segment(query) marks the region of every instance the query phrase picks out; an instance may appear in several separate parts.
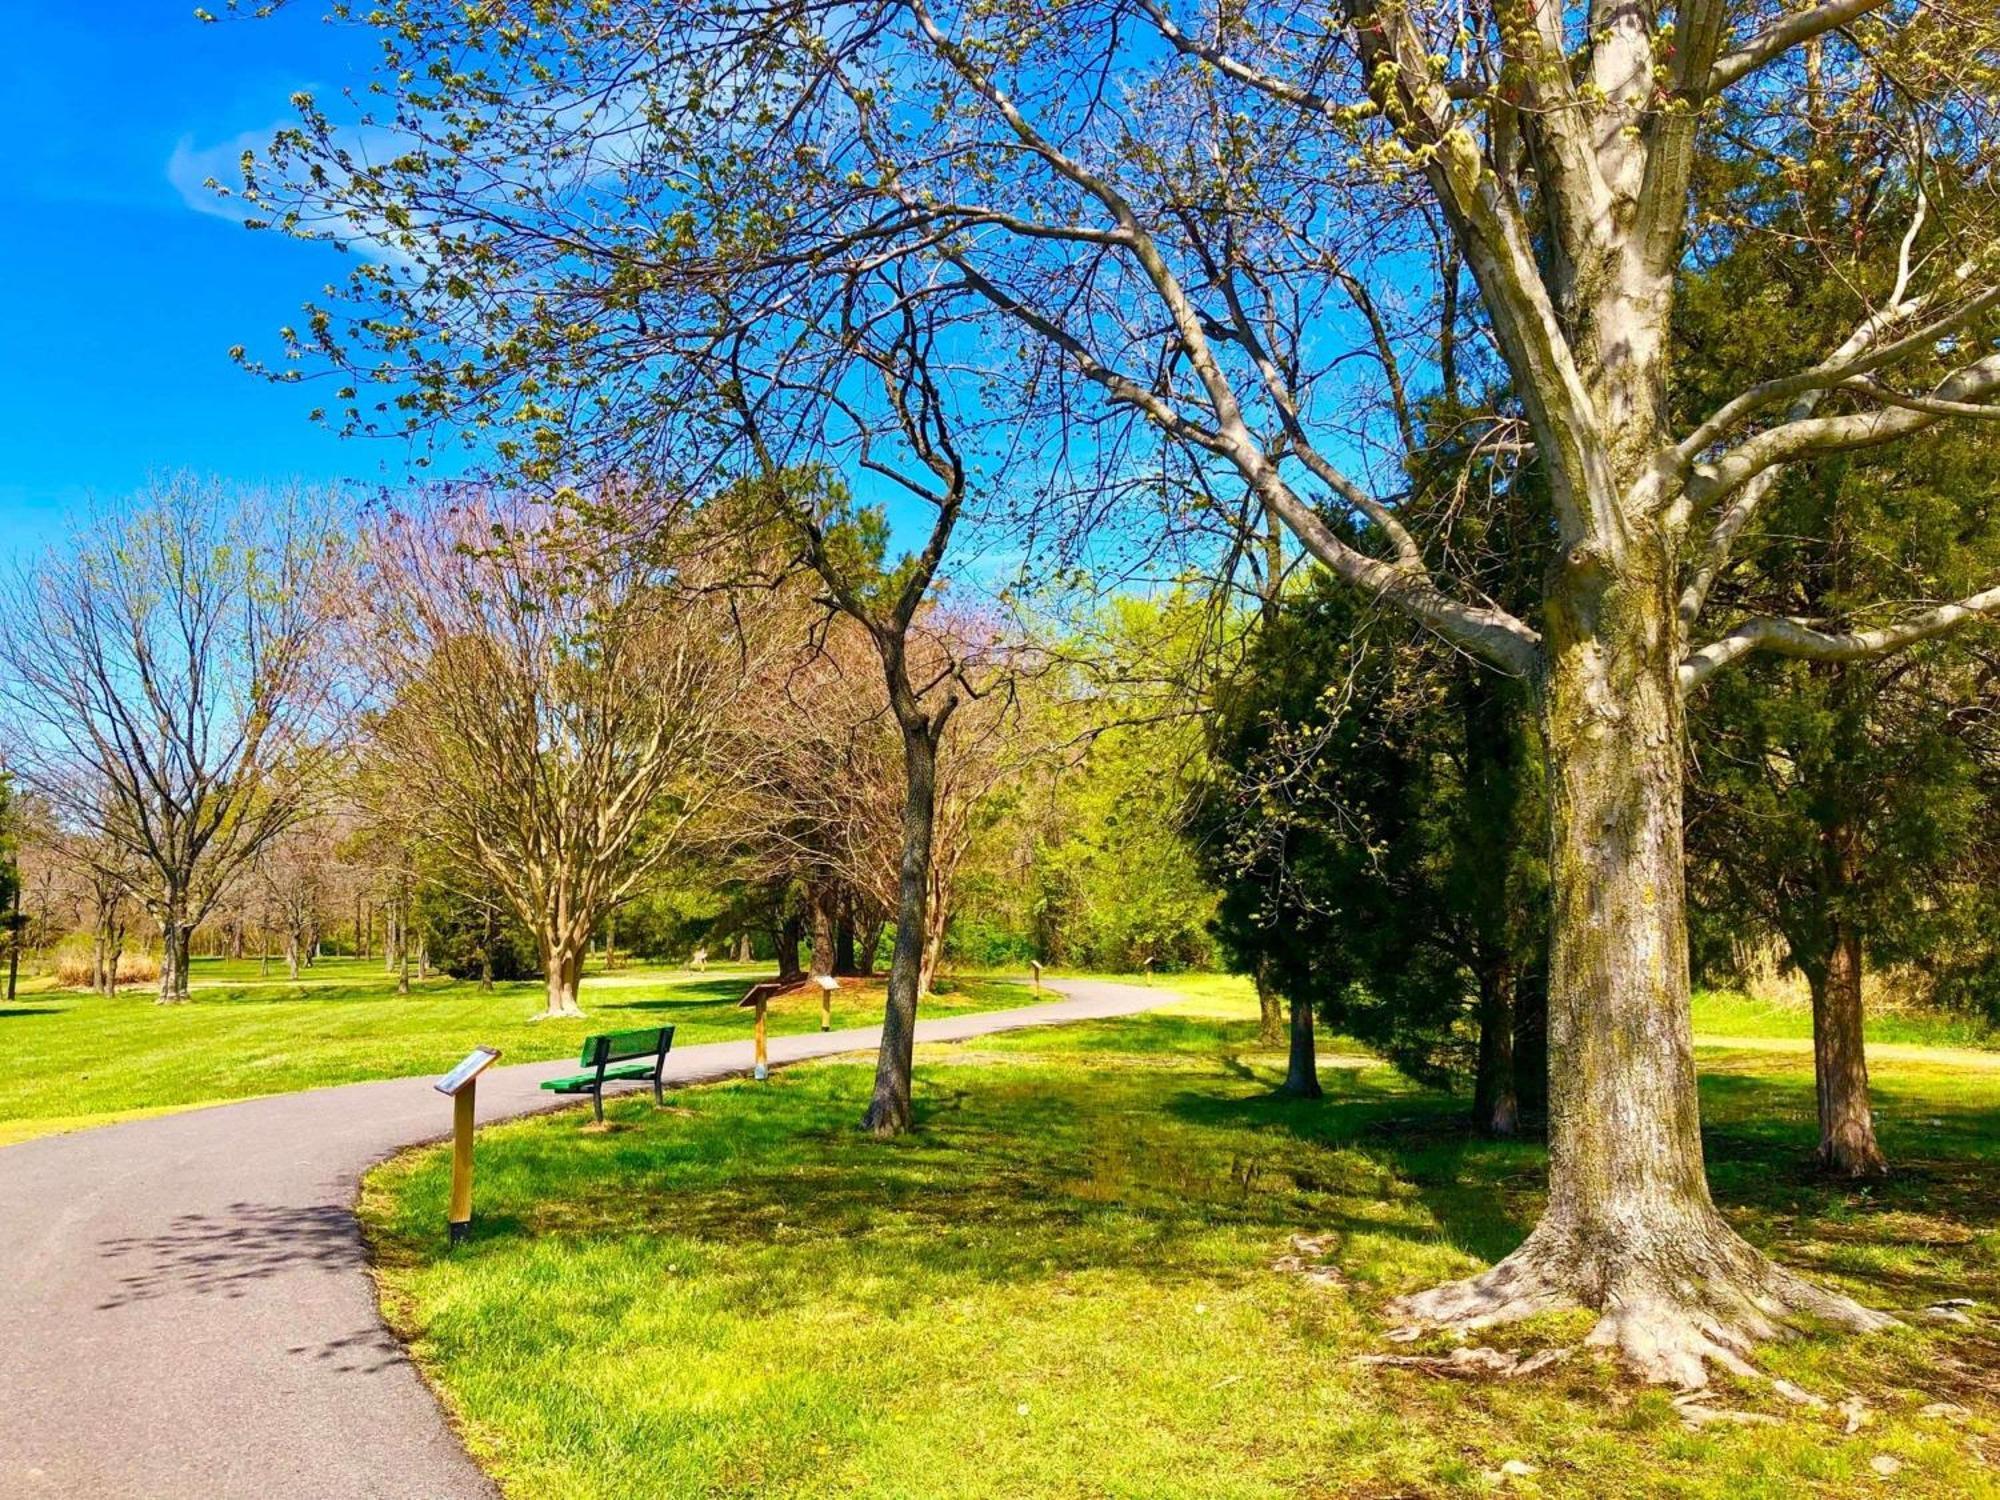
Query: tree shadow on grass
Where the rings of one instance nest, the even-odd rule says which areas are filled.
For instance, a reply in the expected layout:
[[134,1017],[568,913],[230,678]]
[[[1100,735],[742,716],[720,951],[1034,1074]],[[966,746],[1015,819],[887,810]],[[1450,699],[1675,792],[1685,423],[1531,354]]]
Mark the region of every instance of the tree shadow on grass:
[[[849,1266],[839,1296],[889,1314],[914,1297],[962,1295],[969,1285],[1006,1285],[1102,1272],[1140,1271],[1155,1284],[1265,1276],[1294,1231],[1401,1232],[1379,1211],[1385,1183],[1368,1159],[1230,1128],[1194,1129],[1161,1106],[1157,1077],[1146,1068],[1111,1068],[1052,1087],[1033,1060],[998,1059],[971,1076],[919,1072],[920,1132],[892,1142],[873,1142],[848,1123],[865,1097],[864,1068],[823,1069],[808,1087],[725,1086],[686,1097],[689,1115],[662,1118],[643,1106],[614,1111],[624,1129],[598,1134],[526,1129],[482,1146],[481,1208],[470,1252],[497,1253],[632,1241],[687,1246],[712,1253],[745,1305],[777,1311],[829,1259]],[[435,1203],[444,1179],[427,1169],[417,1190],[402,1194],[385,1258],[429,1260],[442,1253]]]
[[[1329,1236],[1333,1263],[1391,1290],[1448,1245],[1491,1262],[1514,1249],[1532,1226],[1543,1197],[1547,1154],[1539,1142],[1491,1142],[1469,1130],[1465,1100],[1413,1085],[1387,1068],[1325,1060],[1322,1101],[1276,1096],[1270,1058],[1237,1029],[1216,1046],[1216,1027],[1138,1017],[1051,1037],[985,1038],[963,1068],[919,1064],[919,1133],[893,1142],[871,1142],[852,1125],[868,1092],[866,1065],[831,1064],[786,1074],[770,1085],[730,1084],[684,1093],[671,1113],[639,1101],[612,1106],[618,1130],[594,1135],[542,1124],[482,1140],[481,1210],[467,1255],[588,1254],[624,1245],[724,1286],[733,1306],[776,1317],[807,1300],[832,1300],[890,1317],[919,1302],[1002,1286],[1029,1296],[1074,1277],[1137,1273],[1154,1285],[1268,1282],[1295,1233]],[[1852,1188],[1804,1170],[1812,1139],[1810,1077],[1723,1074],[1704,1077],[1708,1153],[1719,1202],[1744,1232],[1792,1266],[1839,1281],[1876,1306],[1910,1308],[1958,1294],[1992,1300],[1994,1270],[1981,1238],[2000,1205],[1990,1165],[1996,1111],[1982,1102],[1939,1117],[1930,1092],[1885,1087],[1885,1139],[1923,1147],[1885,1187]],[[1875,1378],[1915,1384],[1926,1360],[1953,1366],[1946,1385],[1969,1394],[1994,1388],[2000,1355],[1979,1329],[1870,1354]],[[396,1200],[384,1258],[427,1263],[442,1256],[443,1157],[430,1156]]]
[[[1942,1102],[1936,1090],[1892,1080],[1877,1085],[1878,1127],[1895,1170],[1885,1181],[1857,1182],[1826,1175],[1811,1163],[1817,1127],[1808,1058],[1805,1067],[1757,1073],[1703,1071],[1703,1143],[1712,1191],[1728,1218],[1752,1241],[1798,1270],[1842,1280],[1872,1305],[1913,1310],[1959,1295],[1989,1300],[2000,1287],[1984,1241],[2000,1220],[2000,1100]],[[1546,1149],[1538,1140],[1498,1141],[1478,1137],[1466,1121],[1465,1101],[1379,1073],[1324,1072],[1325,1099],[1301,1102],[1269,1092],[1241,1095],[1211,1089],[1183,1092],[1166,1107],[1195,1125],[1273,1133],[1324,1148],[1349,1148],[1377,1161],[1387,1178],[1413,1191],[1444,1238],[1490,1263],[1512,1251],[1530,1231],[1545,1197]]]

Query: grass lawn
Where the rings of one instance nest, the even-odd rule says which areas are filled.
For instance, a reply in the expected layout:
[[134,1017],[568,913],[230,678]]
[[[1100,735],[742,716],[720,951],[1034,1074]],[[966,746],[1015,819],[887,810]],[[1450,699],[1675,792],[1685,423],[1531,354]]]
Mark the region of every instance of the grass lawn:
[[[319,962],[297,983],[260,978],[257,961],[197,960],[188,1004],[162,1007],[142,988],[112,999],[42,987],[26,989],[12,1007],[0,1007],[0,1143],[198,1104],[368,1079],[443,1071],[477,1044],[499,1046],[510,1063],[574,1055],[587,1034],[673,1022],[676,1046],[748,1037],[751,1019],[735,1005],[762,967],[713,966],[702,976],[671,968],[628,967],[585,977],[582,1020],[531,1021],[545,997],[540,982],[506,983],[483,995],[475,983],[432,978],[400,997],[378,961],[331,959]],[[973,980],[926,1007],[930,1015],[1021,1004],[1021,989]],[[879,983],[842,990],[835,1007],[836,1027],[879,1024],[883,992]],[[815,994],[789,998],[770,1014],[774,1032],[818,1030],[818,1000]]]
[[[621,1101],[603,1133],[561,1114],[483,1131],[474,1239],[445,1251],[446,1157],[421,1149],[372,1173],[362,1197],[386,1308],[510,1498],[774,1495],[1236,1497],[1957,1495],[1998,1493],[1981,1456],[2000,1462],[2000,1355],[1990,1311],[2000,1293],[2000,1070],[1910,1059],[1877,1068],[1880,1137],[1900,1171],[1886,1186],[1848,1190],[1805,1173],[1814,1122],[1809,1059],[1758,1045],[1702,1052],[1712,1180],[1732,1221],[1776,1254],[1880,1306],[1904,1310],[1960,1294],[1979,1299],[1967,1328],[1924,1323],[1865,1342],[1807,1339],[1769,1351],[1764,1367],[1831,1398],[1862,1395],[1873,1414],[1862,1429],[1725,1381],[1716,1402],[1780,1420],[1687,1431],[1665,1392],[1633,1385],[1590,1356],[1513,1383],[1462,1382],[1355,1363],[1385,1349],[1382,1301],[1500,1256],[1524,1234],[1540,1202],[1543,1152],[1466,1136],[1461,1108],[1360,1054],[1322,1057],[1327,1099],[1306,1105],[1272,1097],[1283,1058],[1258,1050],[1243,987],[1202,983],[1202,996],[1144,1017],[996,1037],[919,1054],[919,1135],[879,1145],[854,1130],[869,1079],[865,1064],[839,1060],[679,1093],[669,1111]],[[1498,1343],[1569,1342],[1587,1325],[1574,1314],[1509,1331]],[[1324,1242],[1296,1264],[1293,1234]]]

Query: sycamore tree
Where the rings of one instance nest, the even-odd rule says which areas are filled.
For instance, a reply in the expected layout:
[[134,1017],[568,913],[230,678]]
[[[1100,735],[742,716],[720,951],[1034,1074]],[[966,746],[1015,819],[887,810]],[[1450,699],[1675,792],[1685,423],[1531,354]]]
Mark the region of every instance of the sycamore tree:
[[[1867,1331],[1887,1320],[1774,1265],[1728,1227],[1705,1184],[1692,1047],[1682,866],[1683,695],[1752,653],[1852,661],[1927,640],[2000,607],[1990,584],[1956,600],[1873,598],[1835,617],[1709,617],[1710,590],[1788,464],[1994,415],[2000,377],[1992,181],[1997,20],[1988,7],[1908,0],[1598,0],[1561,6],[1353,0],[1334,10],[1279,0],[1210,5],[1197,0],[809,0],[783,7],[394,0],[368,13],[385,54],[351,106],[299,98],[301,122],[246,165],[255,222],[386,247],[297,331],[286,354],[347,379],[334,418],[356,428],[506,419],[530,464],[585,424],[628,444],[660,444],[743,341],[762,355],[827,327],[832,288],[888,286],[852,336],[880,340],[909,306],[984,309],[953,352],[977,388],[939,386],[936,405],[1021,435],[1017,467],[1095,526],[1109,496],[1151,493],[1167,508],[1227,477],[1334,577],[1529,689],[1547,753],[1550,820],[1550,1198],[1528,1241],[1489,1272],[1400,1302],[1413,1323],[1477,1327],[1576,1304],[1600,1313],[1594,1334],[1648,1376],[1697,1386],[1796,1313]],[[1851,280],[1839,334],[1686,422],[1672,416],[1674,297],[1689,259],[1713,238],[1759,234],[1703,159],[1797,194],[1814,190],[1822,155],[1793,128],[1803,97],[1875,164],[1814,234],[1837,237],[1854,218],[1896,217],[1908,248],[1891,269]],[[1528,618],[1480,595],[1453,566],[1468,508],[1419,524],[1400,507],[1413,441],[1406,396],[1460,361],[1488,365],[1512,404],[1472,439],[1541,472],[1556,557]],[[1469,303],[1486,336],[1458,340]]]

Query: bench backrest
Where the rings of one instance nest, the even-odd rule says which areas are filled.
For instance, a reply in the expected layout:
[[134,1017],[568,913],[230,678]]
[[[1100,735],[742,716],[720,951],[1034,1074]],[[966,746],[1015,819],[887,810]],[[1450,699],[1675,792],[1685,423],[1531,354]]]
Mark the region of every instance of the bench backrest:
[[637,1058],[664,1055],[670,1048],[675,1027],[669,1026],[597,1035],[585,1039],[579,1062],[584,1067],[595,1067]]

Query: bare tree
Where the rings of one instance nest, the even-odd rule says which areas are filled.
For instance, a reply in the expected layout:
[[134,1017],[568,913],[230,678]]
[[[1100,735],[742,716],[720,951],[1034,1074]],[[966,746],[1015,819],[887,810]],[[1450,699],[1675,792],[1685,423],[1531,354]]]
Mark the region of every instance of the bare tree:
[[234,494],[211,482],[179,477],[157,485],[129,509],[106,515],[21,574],[0,608],[0,691],[25,729],[16,751],[20,777],[48,801],[62,824],[97,839],[141,871],[136,893],[162,934],[161,1003],[187,998],[189,936],[263,847],[304,816],[339,746],[333,730],[334,664],[324,646],[327,622],[340,603],[346,560],[330,496],[300,489]]
[[485,878],[537,938],[547,977],[547,1015],[579,1015],[578,988],[589,938],[605,916],[665,861],[683,851],[700,818],[733,786],[736,703],[762,646],[721,594],[697,590],[663,551],[661,537],[607,536],[567,511],[496,493],[383,519],[368,536],[370,615],[360,645],[386,697],[371,723],[373,743],[386,759],[392,793],[411,825],[462,868]]

